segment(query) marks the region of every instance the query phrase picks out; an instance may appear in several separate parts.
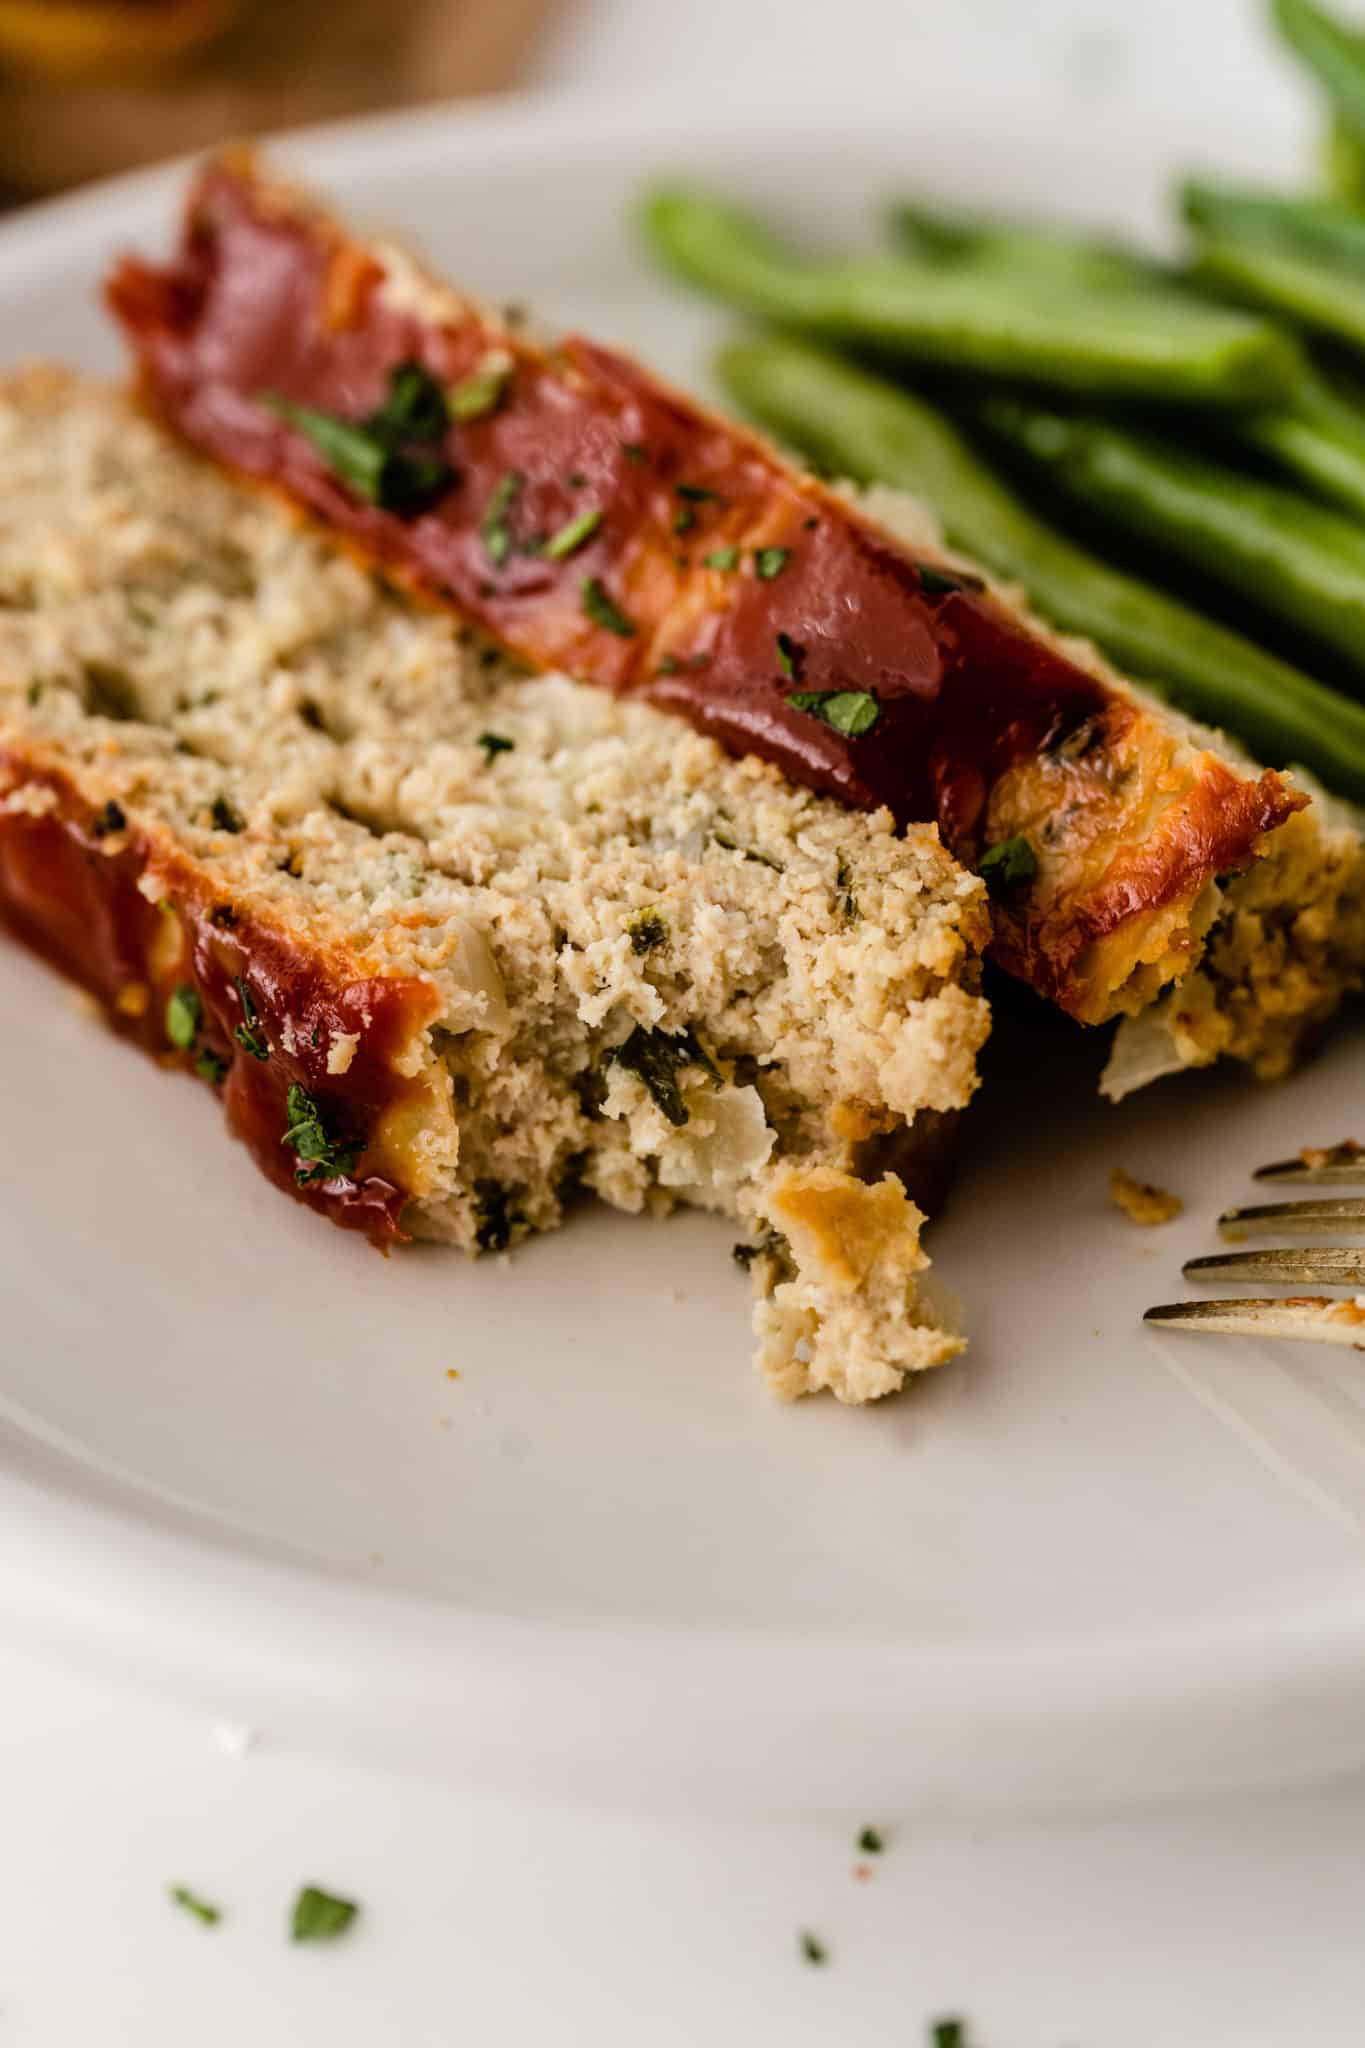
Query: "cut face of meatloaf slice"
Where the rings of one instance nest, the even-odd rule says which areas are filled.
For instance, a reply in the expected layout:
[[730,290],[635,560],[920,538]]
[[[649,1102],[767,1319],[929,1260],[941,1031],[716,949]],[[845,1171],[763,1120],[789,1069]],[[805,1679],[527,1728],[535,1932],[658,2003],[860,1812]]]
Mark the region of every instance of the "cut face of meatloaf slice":
[[380,1241],[404,1232],[494,1251],[554,1222],[577,1187],[629,1211],[687,1201],[735,1216],[751,1239],[760,1359],[783,1395],[827,1387],[849,1402],[880,1396],[961,1345],[918,1292],[920,1214],[906,1192],[971,1092],[989,1017],[976,985],[988,924],[981,884],[946,855],[932,826],[898,834],[888,813],[854,814],[642,706],[558,677],[530,679],[450,619],[395,593],[289,514],[199,461],[116,395],[38,370],[0,387],[0,894],[13,927],[101,998],[118,1030],[222,1090],[229,1121],[274,1181]]
[[[667,388],[631,361],[573,336],[546,350],[438,282],[390,242],[358,240],[314,204],[235,154],[207,167],[191,192],[181,246],[168,266],[127,258],[109,287],[149,401],[180,434],[231,468],[280,488],[406,582],[453,606],[520,657],[678,712],[737,752],[765,755],[792,779],[864,810],[887,806],[899,821],[936,820],[950,851],[992,874],[995,959],[1075,1017],[1091,1025],[1164,1007],[1156,1030],[1175,1061],[1227,1052],[1274,1072],[1361,972],[1360,859],[1302,822],[1309,796],[1285,776],[1255,768],[1123,682],[1088,650],[1059,640],[932,542],[908,549],[881,515],[789,467],[768,445]],[[1304,939],[1309,965],[1255,984],[1242,969],[1251,917],[1290,953]],[[1202,961],[1208,966],[1189,1006],[1180,989]],[[1291,893],[1312,870],[1310,916]]]

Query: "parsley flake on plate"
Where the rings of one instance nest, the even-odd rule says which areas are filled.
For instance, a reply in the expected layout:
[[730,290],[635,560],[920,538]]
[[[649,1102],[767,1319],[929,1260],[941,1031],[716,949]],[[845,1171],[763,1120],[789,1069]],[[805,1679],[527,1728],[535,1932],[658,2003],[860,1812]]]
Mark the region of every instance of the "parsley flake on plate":
[[312,1885],[306,1885],[300,1889],[293,1905],[290,1930],[292,1940],[298,1942],[335,1939],[347,1931],[359,1911],[357,1904]]
[[203,1926],[216,1926],[222,1917],[221,1910],[183,1885],[173,1885],[168,1888],[169,1897],[173,1903],[197,1919]]
[[299,1185],[351,1175],[362,1146],[343,1141],[327,1131],[319,1105],[309,1093],[297,1084],[291,1083],[287,1092],[286,1107],[288,1122],[280,1142],[293,1150],[301,1163],[294,1175]]

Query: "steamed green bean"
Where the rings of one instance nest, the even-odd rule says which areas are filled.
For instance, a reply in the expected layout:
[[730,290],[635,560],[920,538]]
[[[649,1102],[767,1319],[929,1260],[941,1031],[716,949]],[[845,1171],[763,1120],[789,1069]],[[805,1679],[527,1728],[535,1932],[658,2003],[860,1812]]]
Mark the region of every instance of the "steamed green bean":
[[1291,394],[1300,367],[1297,347],[1273,325],[1237,311],[1149,288],[1065,289],[1052,278],[1029,289],[1018,276],[877,255],[827,259],[806,258],[740,209],[693,189],[662,187],[651,193],[643,217],[656,252],[675,274],[728,302],[813,338],[849,343],[892,359],[940,364],[957,372],[1006,376],[1086,393],[1210,404],[1271,404]]
[[1022,586],[1042,616],[1058,628],[1093,639],[1115,661],[1189,714],[1236,733],[1271,765],[1301,764],[1342,793],[1365,802],[1365,709],[1141,581],[1101,563],[1039,520],[986,467],[955,428],[923,401],[817,347],[782,337],[761,337],[729,345],[717,359],[720,379],[737,402],[769,430],[837,474],[913,493],[932,509],[950,544],[970,553],[997,577]]

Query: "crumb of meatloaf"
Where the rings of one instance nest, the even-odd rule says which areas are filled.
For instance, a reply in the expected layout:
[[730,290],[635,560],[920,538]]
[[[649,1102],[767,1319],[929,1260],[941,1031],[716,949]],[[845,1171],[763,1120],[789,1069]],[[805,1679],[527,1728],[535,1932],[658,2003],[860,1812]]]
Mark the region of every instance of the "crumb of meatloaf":
[[[948,857],[931,827],[897,833],[888,814],[860,815],[794,787],[761,762],[734,759],[666,715],[559,677],[529,678],[447,618],[417,607],[270,503],[185,453],[116,394],[38,370],[0,390],[0,732],[63,762],[91,800],[177,845],[219,877],[226,901],[346,953],[360,974],[422,976],[440,991],[443,1012],[414,1056],[444,1073],[450,1111],[411,1135],[423,1176],[405,1227],[470,1250],[497,1249],[556,1223],[578,1189],[630,1211],[688,1203],[728,1213],[783,1250],[755,1262],[755,1326],[764,1373],[783,1396],[827,1388],[846,1401],[871,1399],[954,1354],[963,1341],[925,1306],[918,1289],[920,1213],[904,1192],[921,1129],[932,1142],[972,1094],[989,1015],[977,984],[989,924],[981,885]],[[16,811],[44,801],[40,787],[12,772],[5,804]],[[344,1032],[329,1042],[326,1071],[343,1078],[357,1047]]]
[[1143,1227],[1154,1227],[1172,1220],[1182,1213],[1185,1205],[1180,1197],[1156,1185],[1139,1180],[1116,1166],[1111,1172],[1109,1185],[1111,1200],[1136,1224]]

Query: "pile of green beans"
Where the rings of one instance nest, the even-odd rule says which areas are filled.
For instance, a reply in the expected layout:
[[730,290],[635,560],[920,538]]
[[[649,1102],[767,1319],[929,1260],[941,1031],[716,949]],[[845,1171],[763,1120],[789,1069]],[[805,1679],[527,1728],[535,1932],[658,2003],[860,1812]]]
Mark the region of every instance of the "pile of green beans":
[[[725,198],[686,186],[663,185],[648,195],[642,220],[656,255],[669,272],[767,326],[723,350],[717,368],[728,393],[758,422],[832,472],[912,492],[935,514],[949,542],[1023,590],[1045,620],[1091,639],[1119,665],[1190,714],[1231,732],[1272,765],[1298,765],[1365,805],[1365,36],[1312,0],[1269,0],[1275,26],[1327,97],[1326,192],[1289,194],[1199,180],[1178,195],[1191,242],[1184,261],[1164,264],[1105,235],[982,217],[903,200],[889,214],[890,251],[825,255],[803,252]],[[1302,669],[1276,653],[1290,642]]]

